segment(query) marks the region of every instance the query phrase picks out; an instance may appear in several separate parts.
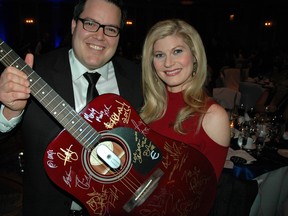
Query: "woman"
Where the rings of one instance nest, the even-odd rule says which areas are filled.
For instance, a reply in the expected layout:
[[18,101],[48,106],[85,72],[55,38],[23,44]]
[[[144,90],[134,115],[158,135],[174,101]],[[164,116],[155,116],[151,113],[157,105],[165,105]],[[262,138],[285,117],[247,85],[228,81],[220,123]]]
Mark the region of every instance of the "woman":
[[149,31],[145,39],[142,56],[142,64],[143,86],[145,102],[140,114],[143,120],[154,130],[162,135],[188,144],[196,148],[206,156],[214,167],[217,178],[218,180],[223,168],[227,153],[230,140],[230,134],[229,119],[226,111],[206,94],[205,87],[205,83],[207,75],[207,61],[204,47],[201,39],[197,31],[187,23],[181,20],[174,19],[157,22]]

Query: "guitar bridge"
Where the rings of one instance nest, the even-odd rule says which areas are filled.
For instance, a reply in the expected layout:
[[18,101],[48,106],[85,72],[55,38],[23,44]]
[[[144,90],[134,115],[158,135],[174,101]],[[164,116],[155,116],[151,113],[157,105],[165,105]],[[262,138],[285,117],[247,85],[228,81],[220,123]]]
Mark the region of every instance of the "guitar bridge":
[[152,193],[157,187],[158,185],[158,183],[161,177],[164,173],[161,169],[157,169],[150,177],[150,178],[145,181],[136,191],[132,197],[123,207],[123,208],[127,213],[131,212],[134,208],[141,205]]

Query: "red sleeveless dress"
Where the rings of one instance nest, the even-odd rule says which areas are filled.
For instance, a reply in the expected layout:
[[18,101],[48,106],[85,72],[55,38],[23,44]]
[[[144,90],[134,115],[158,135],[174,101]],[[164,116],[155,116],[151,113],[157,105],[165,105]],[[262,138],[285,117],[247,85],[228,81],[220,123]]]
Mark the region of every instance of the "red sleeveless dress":
[[[164,117],[157,121],[150,123],[149,127],[160,134],[164,136],[187,144],[194,147],[205,155],[208,159],[214,168],[218,180],[222,171],[226,158],[228,147],[224,147],[218,144],[209,137],[201,125],[200,130],[196,133],[198,122],[199,116],[194,116],[186,120],[183,124],[183,129],[190,129],[188,134],[183,135],[176,133],[173,129],[173,123],[175,120],[178,112],[185,104],[183,99],[182,92],[174,93],[168,92],[168,106],[167,111]],[[216,102],[211,99],[207,105],[209,107]]]

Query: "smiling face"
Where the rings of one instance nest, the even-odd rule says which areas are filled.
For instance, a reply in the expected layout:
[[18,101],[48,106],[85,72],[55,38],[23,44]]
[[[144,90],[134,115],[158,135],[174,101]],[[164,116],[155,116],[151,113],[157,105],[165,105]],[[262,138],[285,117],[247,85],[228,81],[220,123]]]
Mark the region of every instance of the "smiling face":
[[191,80],[192,78],[193,65],[194,57],[190,49],[180,36],[174,35],[170,35],[172,36],[167,36],[162,39],[157,40],[154,45],[153,50],[153,64],[157,74],[164,83],[165,81],[167,88],[170,92],[178,92],[182,91]]
[[[77,59],[86,67],[92,70],[101,67],[107,63],[112,57],[116,52],[119,40],[119,35],[116,37],[110,37],[105,35],[102,27],[96,32],[89,32],[83,29],[83,24],[79,19],[78,21],[72,20],[71,27],[72,35],[72,43],[73,49]],[[121,14],[121,10],[114,4],[104,0],[87,0],[84,9],[79,18],[93,20],[103,25],[110,25],[115,26],[120,28]]]

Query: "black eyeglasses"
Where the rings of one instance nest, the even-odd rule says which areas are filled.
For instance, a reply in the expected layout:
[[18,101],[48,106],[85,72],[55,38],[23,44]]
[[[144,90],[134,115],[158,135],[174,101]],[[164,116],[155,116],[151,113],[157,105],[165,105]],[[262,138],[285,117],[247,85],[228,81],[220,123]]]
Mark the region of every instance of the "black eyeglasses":
[[104,28],[103,29],[104,34],[110,37],[116,37],[118,36],[120,32],[120,28],[114,26],[108,25],[103,25],[95,21],[86,19],[78,18],[83,24],[83,29],[90,32],[97,32],[100,28]]

